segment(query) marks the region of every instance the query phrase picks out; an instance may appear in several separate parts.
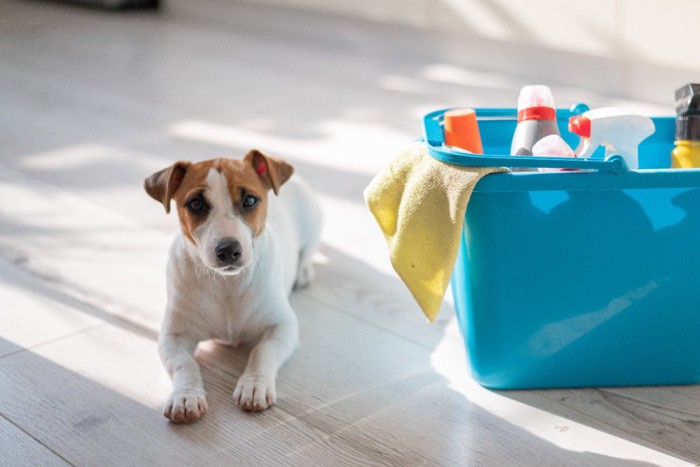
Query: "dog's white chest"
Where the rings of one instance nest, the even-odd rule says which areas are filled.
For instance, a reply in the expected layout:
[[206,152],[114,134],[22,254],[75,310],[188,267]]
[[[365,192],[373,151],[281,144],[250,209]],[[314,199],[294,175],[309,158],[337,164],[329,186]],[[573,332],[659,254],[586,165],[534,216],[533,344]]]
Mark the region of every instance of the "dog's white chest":
[[215,339],[235,345],[247,342],[259,336],[265,328],[274,323],[261,309],[261,299],[252,295],[250,290],[239,290],[238,284],[231,284],[227,281],[212,285],[217,287],[209,287],[201,296],[200,300],[203,305],[207,331]]

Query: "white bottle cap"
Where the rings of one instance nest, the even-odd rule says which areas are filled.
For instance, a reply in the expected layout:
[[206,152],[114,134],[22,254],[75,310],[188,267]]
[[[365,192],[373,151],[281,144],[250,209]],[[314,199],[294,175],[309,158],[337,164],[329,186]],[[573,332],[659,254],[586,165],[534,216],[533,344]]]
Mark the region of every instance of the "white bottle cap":
[[546,107],[555,108],[554,99],[551,91],[549,87],[545,85],[529,85],[523,87],[520,92],[518,100],[518,111],[533,107]]
[[[546,156],[569,157],[575,157],[575,153],[567,143],[559,135],[553,134],[542,138],[533,146],[532,151],[533,156]],[[546,168],[540,167],[539,172],[555,172],[571,170],[571,169]]]
[[574,152],[569,145],[565,142],[561,136],[554,134],[544,137],[536,142],[532,149],[533,156],[547,156],[570,157],[575,157]]

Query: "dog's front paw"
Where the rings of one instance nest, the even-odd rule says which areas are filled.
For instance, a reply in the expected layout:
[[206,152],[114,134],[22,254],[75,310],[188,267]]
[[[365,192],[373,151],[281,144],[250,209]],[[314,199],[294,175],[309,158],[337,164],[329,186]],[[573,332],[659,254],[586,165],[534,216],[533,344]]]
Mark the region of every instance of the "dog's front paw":
[[247,375],[245,374],[240,377],[233,394],[234,403],[244,410],[249,411],[262,411],[268,408],[276,402],[275,379],[259,375]]
[[192,423],[197,421],[207,413],[208,406],[204,389],[200,390],[178,390],[174,391],[164,406],[164,416],[173,422],[178,423]]

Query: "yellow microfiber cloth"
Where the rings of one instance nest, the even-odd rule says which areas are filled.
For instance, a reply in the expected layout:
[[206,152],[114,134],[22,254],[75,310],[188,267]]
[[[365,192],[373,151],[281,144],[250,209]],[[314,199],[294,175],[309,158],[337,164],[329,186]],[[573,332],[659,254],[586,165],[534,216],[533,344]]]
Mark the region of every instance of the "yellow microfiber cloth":
[[457,255],[468,201],[475,185],[484,176],[490,173],[508,171],[504,168],[494,167],[469,167],[440,162],[429,155],[425,143],[416,142],[403,152],[372,180],[364,193],[365,200],[386,238],[392,264],[431,323],[436,318],[451,276]]

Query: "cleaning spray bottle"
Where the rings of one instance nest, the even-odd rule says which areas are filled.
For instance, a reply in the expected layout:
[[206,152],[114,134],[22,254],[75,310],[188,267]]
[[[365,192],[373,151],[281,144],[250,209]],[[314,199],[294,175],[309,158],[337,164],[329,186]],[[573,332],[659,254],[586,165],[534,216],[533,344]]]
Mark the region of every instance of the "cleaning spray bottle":
[[675,91],[677,119],[676,118],[675,147],[671,154],[671,168],[696,168],[700,167],[700,84],[695,84],[691,83]]
[[601,144],[605,147],[605,157],[614,154],[620,154],[631,171],[639,168],[638,155],[638,145],[655,131],[654,122],[649,118],[623,109],[612,107],[606,107],[591,110],[569,119],[569,131],[581,137],[580,143],[575,152],[578,158],[589,158]]
[[[532,147],[532,155],[537,156],[572,157],[575,157],[574,152],[569,145],[565,142],[561,136],[552,134],[541,139]],[[573,171],[577,169],[557,168],[547,168],[541,167],[537,170],[544,172]]]
[[510,155],[532,155],[532,149],[536,142],[548,135],[560,135],[556,120],[556,113],[553,96],[549,87],[542,85],[529,85],[521,89],[518,100],[518,122],[513,136]]

